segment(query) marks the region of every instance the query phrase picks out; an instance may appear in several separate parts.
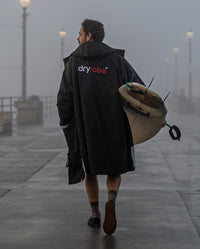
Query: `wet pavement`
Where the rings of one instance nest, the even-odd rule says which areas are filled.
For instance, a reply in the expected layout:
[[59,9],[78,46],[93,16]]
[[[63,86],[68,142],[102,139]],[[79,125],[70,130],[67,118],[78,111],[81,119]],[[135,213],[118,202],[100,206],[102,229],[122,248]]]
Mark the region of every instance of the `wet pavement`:
[[[182,137],[180,142],[171,140],[168,133],[169,128],[164,128],[152,139],[135,147],[137,167],[135,172],[123,174],[121,187],[118,195],[116,208],[118,225],[116,232],[111,236],[105,236],[102,229],[93,229],[87,226],[87,220],[90,215],[90,209],[85,191],[84,183],[73,185],[67,185],[67,171],[65,167],[66,155],[66,145],[62,133],[57,124],[57,118],[49,119],[41,126],[15,128],[12,136],[0,136],[0,249],[85,249],[196,249],[200,249],[200,138],[199,130],[200,118],[192,115],[168,113],[168,124],[175,124],[181,128]],[[104,213],[104,207],[107,197],[105,184],[106,180],[105,176],[100,176],[100,206],[103,221]]]

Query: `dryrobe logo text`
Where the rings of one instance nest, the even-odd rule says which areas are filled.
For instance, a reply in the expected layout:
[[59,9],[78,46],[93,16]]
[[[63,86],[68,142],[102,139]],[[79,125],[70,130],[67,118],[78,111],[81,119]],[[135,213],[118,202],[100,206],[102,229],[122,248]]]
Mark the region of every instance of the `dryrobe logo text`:
[[87,73],[88,74],[89,72],[101,74],[106,74],[108,67],[102,68],[97,67],[99,66],[95,67],[85,66],[82,65],[78,67],[78,71]]

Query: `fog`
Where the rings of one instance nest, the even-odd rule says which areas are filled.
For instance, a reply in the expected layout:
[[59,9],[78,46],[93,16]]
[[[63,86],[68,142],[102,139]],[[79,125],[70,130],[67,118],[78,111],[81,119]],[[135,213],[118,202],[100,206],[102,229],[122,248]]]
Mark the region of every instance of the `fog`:
[[[200,70],[199,71],[200,59],[199,55],[200,49],[200,4],[199,0],[110,0],[93,1],[89,0],[32,0],[27,10],[29,14],[27,18],[27,95],[55,95],[57,92],[63,67],[61,56],[61,40],[59,36],[59,32],[63,27],[67,34],[65,40],[65,56],[69,55],[78,45],[76,40],[81,22],[86,18],[91,18],[96,19],[104,23],[106,35],[104,42],[113,47],[118,48],[122,48],[126,50],[125,57],[132,65],[147,85],[155,75],[155,78],[152,87],[164,97],[169,90],[173,92],[175,83],[174,70],[175,69],[173,48],[179,48],[178,59],[178,89],[184,88],[187,95],[188,91],[188,40],[186,36],[187,31],[191,28],[194,33],[192,41],[192,53],[193,95],[200,96],[200,88],[199,84]],[[0,0],[0,9],[0,96],[21,96],[21,91],[22,39],[22,10],[19,0]],[[165,61],[167,57],[170,61]]]

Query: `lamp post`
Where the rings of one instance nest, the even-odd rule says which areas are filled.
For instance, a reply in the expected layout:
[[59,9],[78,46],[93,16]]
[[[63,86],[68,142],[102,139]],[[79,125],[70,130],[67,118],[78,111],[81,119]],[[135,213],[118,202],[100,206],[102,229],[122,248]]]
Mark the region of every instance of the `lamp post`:
[[169,65],[170,59],[167,57],[165,57],[166,69],[166,89],[168,92],[170,88],[169,83]]
[[175,68],[174,66],[175,72],[175,91],[177,94],[178,84],[178,55],[179,49],[178,48],[174,48],[173,50],[174,54],[174,64]]
[[26,21],[27,15],[26,10],[28,7],[30,3],[30,0],[20,0],[20,3],[23,10],[22,19],[23,19],[22,24],[22,98],[23,100],[26,99]]
[[190,29],[186,34],[188,39],[189,51],[189,99],[191,102],[192,96],[192,39],[194,35],[194,34]]
[[66,33],[63,28],[59,33],[61,40],[61,59],[65,58],[64,57],[64,40],[66,36]]

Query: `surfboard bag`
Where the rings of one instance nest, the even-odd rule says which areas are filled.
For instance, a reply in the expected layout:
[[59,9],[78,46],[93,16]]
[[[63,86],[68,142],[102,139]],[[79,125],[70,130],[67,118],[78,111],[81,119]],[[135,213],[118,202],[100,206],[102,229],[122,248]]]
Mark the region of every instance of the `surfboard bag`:
[[167,113],[167,109],[163,101],[159,95],[145,86],[134,82],[130,82],[123,85],[118,89],[122,98],[122,102],[124,110],[127,115],[131,129],[134,144],[141,143],[151,138],[157,134],[161,128],[163,123],[165,122],[165,118]]

